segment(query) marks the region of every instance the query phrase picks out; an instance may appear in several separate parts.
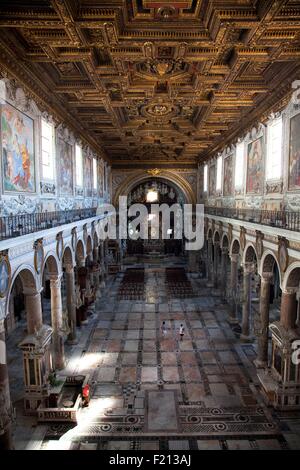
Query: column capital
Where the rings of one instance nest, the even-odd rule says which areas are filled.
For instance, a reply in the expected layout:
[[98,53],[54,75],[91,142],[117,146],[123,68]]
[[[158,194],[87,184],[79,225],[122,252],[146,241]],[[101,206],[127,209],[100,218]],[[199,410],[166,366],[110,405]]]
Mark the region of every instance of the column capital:
[[254,272],[255,270],[255,268],[254,263],[250,262],[249,264],[249,262],[245,262],[242,266],[244,270],[245,273],[250,274]]
[[65,264],[65,272],[69,274],[74,273],[74,267],[76,267],[71,264],[67,264],[66,266]]
[[24,288],[23,286],[23,294],[26,296],[34,296],[41,295],[42,292],[44,288],[42,287],[38,288],[29,286],[25,286]]
[[272,281],[273,277],[273,273],[262,273],[261,277],[261,281],[263,282],[270,283]]
[[286,287],[282,289],[282,294],[286,294],[291,295],[296,294],[298,292],[298,288],[292,287]]
[[50,288],[60,288],[61,286],[62,274],[58,274],[60,275],[51,275],[49,276],[50,280]]
[[236,254],[234,253],[230,255],[230,258],[232,262],[238,262],[239,258],[239,254]]

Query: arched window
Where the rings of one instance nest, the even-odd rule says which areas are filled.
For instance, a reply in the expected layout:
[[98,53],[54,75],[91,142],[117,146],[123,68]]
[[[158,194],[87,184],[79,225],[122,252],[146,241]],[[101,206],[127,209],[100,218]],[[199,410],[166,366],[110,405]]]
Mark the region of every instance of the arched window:
[[239,142],[241,143],[237,143],[236,147],[235,168],[235,188],[241,188],[243,187],[244,175],[244,142]]
[[97,189],[98,178],[97,171],[97,159],[95,158],[93,158],[93,189]]
[[55,175],[54,168],[55,157],[54,152],[55,147],[54,142],[54,126],[43,119],[42,118],[41,125],[41,137],[42,143],[41,141],[42,153],[42,175],[43,179],[48,180],[54,180]]
[[82,148],[78,145],[76,144],[75,148],[75,152],[76,170],[76,185],[80,187],[84,186],[83,185],[83,167]]
[[204,166],[204,173],[203,188],[204,192],[207,192],[208,190],[208,166],[206,163]]
[[282,174],[282,133],[283,129],[282,122],[282,116],[272,121],[272,123],[268,125],[267,142],[267,150],[266,173],[266,180],[277,180],[281,178]]

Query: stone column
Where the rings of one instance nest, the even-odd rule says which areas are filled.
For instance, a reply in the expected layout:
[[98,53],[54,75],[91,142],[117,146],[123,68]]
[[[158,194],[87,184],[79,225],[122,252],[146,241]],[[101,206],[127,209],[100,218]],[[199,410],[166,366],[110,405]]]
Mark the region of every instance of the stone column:
[[228,248],[223,247],[222,249],[221,260],[221,283],[220,281],[221,287],[221,295],[224,301],[226,299],[226,295],[227,275],[227,264]]
[[102,278],[102,286],[105,287],[105,284],[107,276],[107,272],[106,257],[106,252],[104,242],[102,242],[101,245],[101,260]]
[[93,251],[91,250],[87,255],[87,262],[86,264],[88,268],[88,276],[87,276],[89,280],[90,285],[94,284],[93,283],[93,275],[92,271],[93,259]]
[[8,369],[7,364],[5,335],[4,320],[1,320],[0,323],[0,450],[13,450],[12,431],[11,429],[12,425],[12,408],[10,399],[9,382]]
[[37,290],[33,288],[29,288],[25,287],[23,291],[25,298],[25,305],[27,320],[27,328],[28,334],[34,334],[35,330],[39,330],[42,326],[43,321],[42,314],[41,291],[37,291]]
[[287,329],[296,329],[297,311],[296,290],[287,288],[286,290],[282,292],[281,304],[280,321],[283,326]]
[[94,247],[93,252],[93,261],[97,263],[99,262],[99,257],[98,246],[96,247]]
[[51,300],[51,313],[53,333],[54,361],[55,369],[62,369],[65,367],[64,348],[64,340],[62,330],[62,309],[61,286],[61,276],[50,276]]
[[272,274],[263,274],[261,279],[260,300],[259,308],[260,318],[260,329],[258,337],[258,353],[257,358],[255,362],[256,367],[261,368],[268,366],[268,336],[269,318],[270,296],[270,286],[272,278]]
[[218,266],[219,248],[219,242],[215,242],[214,245],[214,268],[213,266],[214,272],[214,277],[213,275],[214,281],[214,287],[217,288],[219,287],[218,278]]
[[189,272],[194,273],[198,273],[197,259],[198,253],[197,251],[193,250],[189,250],[188,255],[188,266]]
[[237,314],[238,301],[237,300],[238,291],[237,287],[238,279],[238,265],[239,255],[237,254],[232,254],[230,258],[231,258],[230,284],[230,294],[229,298],[230,304],[230,313],[229,320],[228,318],[229,323],[234,324],[238,323]]
[[245,263],[243,270],[243,297],[242,320],[242,333],[240,339],[243,341],[250,341],[250,326],[251,304],[251,288],[250,290],[251,275],[253,270],[253,266],[249,263]]
[[212,239],[210,238],[208,239],[207,262],[207,266],[208,282],[208,286],[214,285],[213,284],[213,269],[212,250]]
[[68,337],[68,341],[72,344],[76,343],[76,303],[75,282],[75,278],[74,267],[71,265],[67,265],[65,271],[66,286],[67,306],[68,316],[68,320],[70,331]]

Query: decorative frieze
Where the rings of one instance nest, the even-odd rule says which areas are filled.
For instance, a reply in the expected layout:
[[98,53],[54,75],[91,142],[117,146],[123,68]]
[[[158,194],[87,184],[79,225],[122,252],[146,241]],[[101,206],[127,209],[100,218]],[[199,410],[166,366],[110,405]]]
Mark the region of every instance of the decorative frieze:
[[46,194],[51,194],[55,195],[56,191],[56,185],[53,183],[45,182],[41,181],[40,183],[41,193]]
[[3,196],[2,200],[0,202],[1,216],[15,215],[22,214],[31,214],[37,212],[41,210],[41,201],[34,197],[30,197],[21,194],[11,197],[7,196]]
[[283,181],[268,182],[268,180],[265,185],[265,189],[267,194],[280,193],[282,193],[283,187]]
[[283,237],[278,237],[278,257],[280,268],[282,272],[286,272],[285,271],[288,265],[289,260],[288,249],[289,243],[287,239]]

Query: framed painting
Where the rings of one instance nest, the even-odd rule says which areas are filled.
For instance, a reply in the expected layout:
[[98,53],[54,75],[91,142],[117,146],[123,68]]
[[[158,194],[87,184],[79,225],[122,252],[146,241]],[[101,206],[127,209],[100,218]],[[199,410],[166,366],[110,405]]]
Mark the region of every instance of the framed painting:
[[35,168],[34,133],[34,120],[8,103],[5,103],[1,105],[1,145],[2,155],[3,183],[4,191],[23,192],[28,192],[32,193],[36,191]]
[[72,145],[59,138],[58,141],[58,148],[59,174],[59,182],[60,194],[66,195],[70,196],[73,195],[73,149]]
[[263,187],[263,159],[264,155],[263,142],[263,136],[259,137],[259,138],[248,144],[247,151],[247,193],[256,194],[262,193]]
[[56,249],[57,255],[59,259],[62,259],[64,247],[63,240],[62,236],[60,235],[61,234],[57,235],[57,244]]
[[44,258],[44,252],[43,245],[42,243],[38,243],[35,245],[34,262],[35,269],[38,274],[41,272],[43,264]]
[[214,194],[215,194],[216,184],[216,165],[211,165],[209,169],[209,194],[210,196]]
[[289,154],[289,189],[300,189],[300,113],[290,119],[290,131]]
[[233,160],[232,155],[230,155],[224,159],[224,177],[223,192],[224,196],[228,196],[232,195],[233,185]]
[[7,293],[10,281],[10,279],[11,271],[9,262],[6,256],[4,256],[0,255],[0,297],[4,297]]

